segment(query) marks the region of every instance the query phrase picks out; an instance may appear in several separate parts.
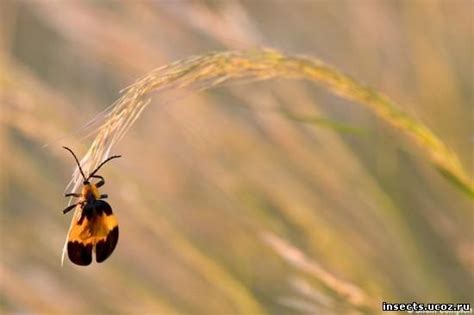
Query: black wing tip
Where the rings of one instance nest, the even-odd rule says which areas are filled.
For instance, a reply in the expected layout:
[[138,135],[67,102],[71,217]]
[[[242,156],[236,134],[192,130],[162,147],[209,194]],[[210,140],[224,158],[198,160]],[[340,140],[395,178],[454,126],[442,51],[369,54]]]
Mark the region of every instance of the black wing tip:
[[92,261],[92,244],[85,244],[75,241],[70,241],[67,245],[68,256],[71,262],[72,262],[77,265],[84,266],[90,265]]
[[96,250],[96,260],[99,264],[100,263],[106,260],[113,252],[118,242],[119,232],[118,226],[115,226],[108,234],[105,240],[102,240],[97,243],[95,248]]

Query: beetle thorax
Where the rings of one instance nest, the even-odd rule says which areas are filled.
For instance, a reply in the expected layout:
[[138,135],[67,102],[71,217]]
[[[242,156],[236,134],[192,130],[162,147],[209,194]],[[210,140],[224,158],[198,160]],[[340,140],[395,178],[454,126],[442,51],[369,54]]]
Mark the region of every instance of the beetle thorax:
[[99,199],[99,192],[97,188],[94,184],[85,184],[82,189],[82,196],[84,200],[91,201],[98,199]]

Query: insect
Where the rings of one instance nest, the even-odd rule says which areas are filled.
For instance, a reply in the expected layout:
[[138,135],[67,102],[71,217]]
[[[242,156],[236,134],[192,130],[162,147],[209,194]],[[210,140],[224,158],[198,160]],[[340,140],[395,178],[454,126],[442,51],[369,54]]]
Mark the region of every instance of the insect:
[[[113,252],[118,241],[119,232],[117,219],[113,213],[110,205],[102,199],[109,197],[105,194],[100,194],[98,188],[104,185],[105,181],[103,177],[96,174],[99,169],[110,160],[121,157],[120,155],[115,155],[108,158],[98,165],[97,168],[86,177],[76,156],[72,150],[67,147],[62,147],[72,154],[78,166],[80,172],[84,180],[81,193],[67,193],[64,197],[75,197],[79,198],[78,202],[67,207],[63,211],[64,215],[78,206],[80,206],[80,212],[75,215],[70,230],[67,241],[67,251],[69,259],[75,264],[84,266],[89,265],[92,261],[92,252],[95,251],[95,258],[98,263],[105,261]],[[98,179],[97,183],[91,183],[89,179]]]

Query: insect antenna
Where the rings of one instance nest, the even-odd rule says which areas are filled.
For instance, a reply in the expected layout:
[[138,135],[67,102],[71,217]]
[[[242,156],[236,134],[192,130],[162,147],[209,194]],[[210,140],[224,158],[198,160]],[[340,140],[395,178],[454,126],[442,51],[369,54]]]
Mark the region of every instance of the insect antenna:
[[108,158],[98,165],[95,170],[91,173],[89,175],[87,178],[87,180],[93,176],[94,176],[97,171],[105,164],[111,160],[116,158],[120,158],[122,156],[120,155],[116,155],[112,156]]
[[63,146],[63,148],[69,151],[73,156],[78,166],[79,170],[81,174],[84,179],[84,181],[88,181],[87,180],[82,169],[80,164],[74,152],[69,148],[65,146]]

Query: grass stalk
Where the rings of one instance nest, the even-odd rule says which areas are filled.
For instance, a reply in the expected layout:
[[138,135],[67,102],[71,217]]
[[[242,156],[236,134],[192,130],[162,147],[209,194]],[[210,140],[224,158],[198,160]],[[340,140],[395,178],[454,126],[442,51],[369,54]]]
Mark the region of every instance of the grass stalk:
[[[190,57],[153,70],[141,79],[122,91],[122,95],[110,108],[98,129],[97,135],[82,161],[86,169],[92,169],[109,154],[111,147],[120,140],[150,102],[153,93],[172,89],[203,90],[236,81],[268,80],[274,78],[297,79],[307,79],[321,84],[337,95],[365,106],[384,121],[414,140],[439,172],[469,196],[474,199],[474,184],[461,164],[456,154],[450,149],[430,130],[423,124],[402,111],[396,103],[381,93],[355,80],[315,58],[299,56],[290,56],[268,48],[259,50],[216,52]],[[77,185],[79,178],[78,171],[73,175],[73,182]]]
[[354,307],[354,308],[363,310],[368,313],[375,313],[378,308],[378,302],[376,301],[360,288],[354,284],[337,277],[323,268],[316,262],[307,257],[303,252],[271,232],[263,231],[261,234],[262,241],[273,249],[276,253],[293,266],[316,279],[340,298]]

